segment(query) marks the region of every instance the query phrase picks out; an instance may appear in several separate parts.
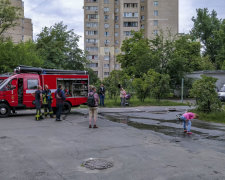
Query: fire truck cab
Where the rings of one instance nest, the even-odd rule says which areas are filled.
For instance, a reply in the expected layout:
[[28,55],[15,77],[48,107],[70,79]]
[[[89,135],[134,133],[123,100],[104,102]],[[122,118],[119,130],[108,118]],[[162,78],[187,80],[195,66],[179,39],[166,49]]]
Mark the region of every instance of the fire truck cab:
[[55,92],[57,89],[57,85],[61,84],[65,93],[66,97],[65,103],[63,108],[65,113],[70,113],[71,107],[75,107],[80,105],[86,103],[88,94],[89,77],[86,71],[63,70],[49,69],[45,69],[26,66],[20,66],[15,69],[15,74],[9,77],[3,81],[0,85],[0,117],[5,117],[9,116],[12,110],[26,109],[30,109],[35,108],[35,98],[33,95],[37,89],[37,85],[41,85],[44,89],[44,85],[48,85],[48,87],[51,91],[53,99],[52,103],[53,111],[56,106]]

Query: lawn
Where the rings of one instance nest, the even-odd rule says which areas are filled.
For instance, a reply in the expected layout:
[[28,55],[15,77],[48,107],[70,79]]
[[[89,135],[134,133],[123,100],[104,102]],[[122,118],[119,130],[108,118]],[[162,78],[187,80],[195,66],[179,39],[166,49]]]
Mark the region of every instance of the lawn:
[[[144,102],[142,102],[138,99],[136,98],[138,97],[134,96],[127,102],[129,102],[129,106],[128,107],[146,106],[181,106],[186,105],[188,104],[175,102],[168,100],[162,100],[158,101],[154,99],[148,98],[146,98]],[[119,96],[116,100],[107,98],[105,100],[105,107],[111,108],[116,107],[120,107],[120,99]],[[82,105],[81,107],[88,107],[83,105]]]

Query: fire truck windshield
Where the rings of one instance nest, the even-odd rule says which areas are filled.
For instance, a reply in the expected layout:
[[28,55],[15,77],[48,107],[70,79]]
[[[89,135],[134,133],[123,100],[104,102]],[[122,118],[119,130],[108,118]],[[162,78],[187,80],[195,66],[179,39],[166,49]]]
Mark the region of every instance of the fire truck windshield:
[[6,79],[0,84],[0,91],[6,91],[4,90],[9,88],[5,87],[9,84],[9,81],[10,83],[12,79],[10,78]]

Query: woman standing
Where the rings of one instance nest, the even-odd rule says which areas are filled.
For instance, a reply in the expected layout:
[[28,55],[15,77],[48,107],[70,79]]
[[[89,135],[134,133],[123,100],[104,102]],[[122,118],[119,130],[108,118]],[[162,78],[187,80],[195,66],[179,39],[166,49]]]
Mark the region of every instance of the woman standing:
[[126,102],[126,92],[121,86],[120,91],[120,96],[121,102],[121,106],[124,107]]
[[96,92],[96,88],[93,86],[90,87],[90,92],[88,94],[88,98],[89,114],[89,128],[92,128],[92,119],[94,120],[94,124],[93,128],[99,128],[96,125],[97,117],[98,113],[98,109],[99,97],[97,93]]

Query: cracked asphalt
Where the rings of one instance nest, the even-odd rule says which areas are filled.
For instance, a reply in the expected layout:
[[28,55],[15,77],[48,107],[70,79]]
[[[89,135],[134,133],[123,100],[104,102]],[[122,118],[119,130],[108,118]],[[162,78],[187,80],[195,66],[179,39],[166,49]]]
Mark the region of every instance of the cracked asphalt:
[[[192,127],[193,135],[188,135],[183,133],[181,123],[176,120],[176,115],[184,112],[189,108],[184,106],[177,107],[148,107],[126,108],[103,108],[99,109],[98,129],[88,129],[88,110],[78,108],[73,110],[64,121],[56,122],[52,119],[48,118],[41,121],[34,121],[34,110],[21,111],[16,115],[6,118],[0,119],[0,180],[100,180],[104,179],[111,180],[191,180],[199,179],[210,180],[225,180],[225,125],[221,124],[209,123],[198,120],[192,120]],[[90,170],[81,166],[84,160],[89,158],[101,158],[113,162],[113,167],[105,170]]]

